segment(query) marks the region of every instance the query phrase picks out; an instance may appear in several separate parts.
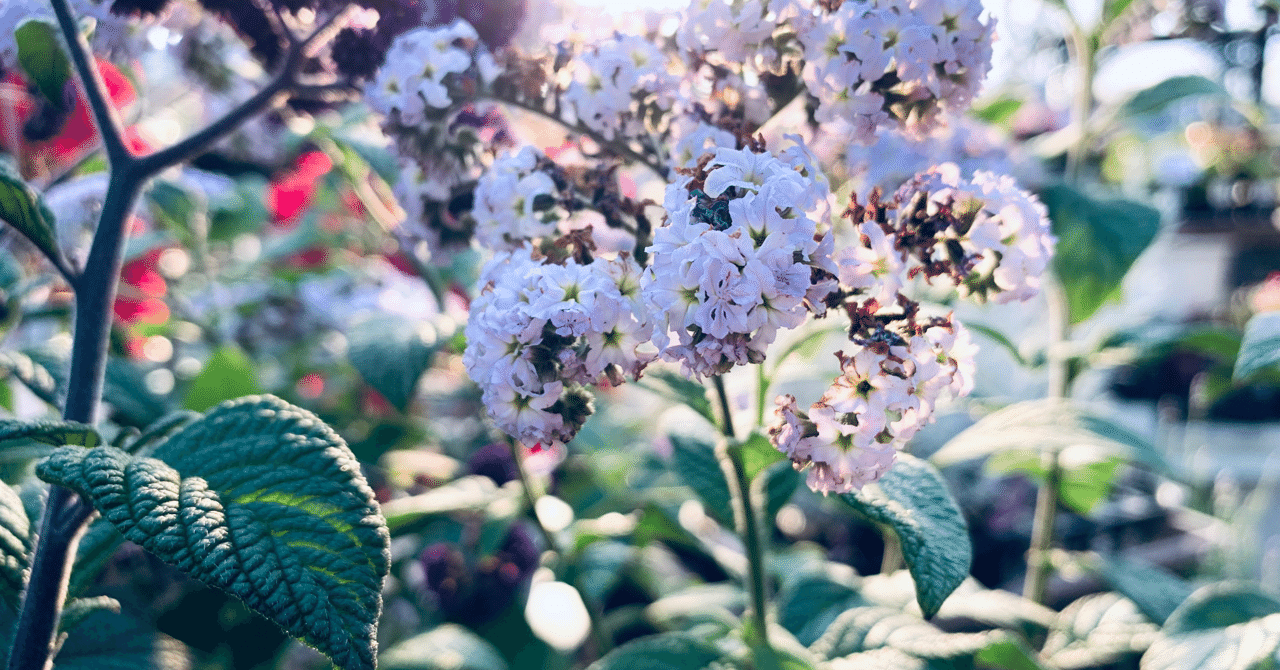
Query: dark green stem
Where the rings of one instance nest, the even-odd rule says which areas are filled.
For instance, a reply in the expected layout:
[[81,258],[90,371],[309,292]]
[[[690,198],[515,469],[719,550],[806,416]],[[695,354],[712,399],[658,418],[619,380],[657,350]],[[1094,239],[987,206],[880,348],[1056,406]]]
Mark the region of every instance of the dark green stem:
[[[293,83],[305,49],[331,25],[328,21],[290,51],[281,72],[266,88],[200,132],[167,149],[142,157],[131,156],[124,143],[120,122],[107,100],[106,90],[88,46],[79,30],[68,0],[51,1],[109,161],[110,176],[100,218],[84,271],[70,282],[75,291],[75,321],[68,389],[63,415],[67,420],[96,424],[103,388],[112,315],[128,231],[126,225],[145,183],[157,172],[190,158],[268,106],[275,96]],[[35,543],[30,572],[18,615],[8,662],[8,670],[46,670],[51,667],[56,650],[57,629],[78,541],[94,509],[71,491],[55,485],[51,487]]]
[[773,653],[768,637],[767,598],[768,583],[765,572],[765,554],[761,529],[752,489],[742,457],[742,446],[735,440],[728,397],[722,378],[718,375],[712,378],[723,416],[721,427],[725,440],[717,449],[717,455],[722,461],[725,470],[733,474],[728,479],[733,500],[736,523],[744,544],[748,566],[748,585],[751,602],[751,615],[757,638],[755,642],[768,653]]

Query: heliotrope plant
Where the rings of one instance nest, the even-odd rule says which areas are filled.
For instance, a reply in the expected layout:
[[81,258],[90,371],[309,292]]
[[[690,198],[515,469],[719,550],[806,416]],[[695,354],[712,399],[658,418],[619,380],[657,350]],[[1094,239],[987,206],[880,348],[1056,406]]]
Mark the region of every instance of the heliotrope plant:
[[[128,143],[68,0],[52,0],[53,15],[93,116],[110,169],[97,230],[84,265],[67,258],[53,239],[54,222],[35,190],[6,168],[0,215],[45,252],[76,295],[76,329],[63,423],[3,425],[4,435],[60,446],[37,470],[51,488],[14,638],[10,668],[45,668],[53,657],[69,564],[79,534],[95,509],[127,537],[196,578],[233,594],[348,669],[374,666],[381,582],[388,569],[388,531],[357,463],[341,439],[313,415],[271,397],[244,398],[200,415],[170,418],[160,433],[106,445],[96,431],[110,321],[130,215],[144,183],[253,121],[279,99],[321,108],[357,98],[378,114],[399,163],[393,201],[365,202],[398,215],[397,238],[418,262],[446,262],[457,250],[477,247],[487,254],[470,306],[463,361],[494,424],[519,444],[553,450],[574,439],[593,412],[592,387],[638,380],[650,366],[671,365],[696,381],[710,380],[719,401],[726,479],[748,558],[755,635],[768,650],[764,569],[755,507],[722,376],[739,367],[763,365],[780,336],[814,319],[841,319],[850,343],[837,355],[838,377],[807,410],[792,396],[777,397],[773,421],[759,430],[822,493],[851,494],[889,472],[901,447],[932,418],[938,403],[972,389],[974,344],[949,310],[916,299],[927,284],[978,301],[1023,301],[1035,296],[1055,243],[1042,205],[1007,177],[943,164],[921,173],[887,196],[879,190],[838,203],[821,163],[804,139],[818,123],[843,124],[847,143],[871,144],[886,132],[923,137],[966,109],[990,66],[993,24],[976,0],[697,0],[664,32],[660,22],[530,53],[508,45],[511,34],[437,8],[429,15],[414,1],[200,0],[202,9],[234,28],[273,79],[191,138],[154,151]],[[40,86],[58,74],[30,66],[32,49],[59,46],[37,14],[0,43],[4,67],[21,64]],[[511,111],[558,122],[572,138],[556,152],[521,141]],[[106,29],[122,16],[163,17],[173,3],[114,0]],[[804,117],[795,133],[767,139],[762,127],[789,105]],[[66,100],[48,98],[46,114],[57,114]]]

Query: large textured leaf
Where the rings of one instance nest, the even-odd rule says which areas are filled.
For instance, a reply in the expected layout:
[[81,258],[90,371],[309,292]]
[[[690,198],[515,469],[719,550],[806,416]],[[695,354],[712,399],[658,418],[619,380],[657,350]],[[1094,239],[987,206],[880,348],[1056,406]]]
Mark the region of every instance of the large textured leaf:
[[38,20],[31,20],[22,24],[14,31],[13,38],[17,45],[17,54],[19,63],[30,81],[34,83],[46,99],[56,107],[62,108],[64,104],[64,88],[70,76],[70,64],[60,45],[56,27],[47,22]]
[[1121,282],[1133,263],[1155,237],[1160,221],[1159,212],[1151,207],[1127,200],[1096,200],[1067,185],[1058,184],[1041,191],[1040,198],[1048,208],[1058,242],[1053,262],[1066,294],[1071,323],[1078,323],[1090,317],[1106,302],[1118,296]]
[[969,574],[972,557],[972,549],[965,519],[937,470],[926,462],[907,454],[899,454],[898,461],[889,472],[877,482],[869,484],[859,491],[840,495],[842,500],[870,519],[890,526],[899,537],[904,559],[915,581],[917,600],[925,617],[932,617],[946,599]]
[[114,447],[64,447],[54,452],[37,470],[42,479],[78,490],[126,537],[199,580],[237,596],[254,609],[331,657],[338,666],[348,669],[373,668],[376,645],[373,634],[381,606],[381,582],[388,569],[388,532],[356,461],[340,438],[312,414],[267,395],[228,402],[181,430],[154,451],[155,458],[136,457]]
[[1006,631],[989,631],[977,633],[946,633],[916,616],[886,607],[871,606],[853,608],[842,613],[819,639],[810,646],[810,651],[823,658],[834,659],[882,648],[892,648],[911,657],[941,664],[949,662],[964,663],[994,645],[1011,642],[1014,638]]
[[1079,445],[1095,447],[1105,453],[1117,455],[1160,473],[1166,473],[1171,470],[1159,450],[1148,440],[1110,421],[1097,416],[1068,401],[1047,399],[1016,403],[992,413],[959,434],[931,456],[930,461],[940,466],[986,457],[1001,451],[1056,449],[1060,451]]
[[1274,670],[1280,650],[1280,602],[1250,584],[1226,582],[1209,585],[1196,591],[1170,615],[1159,635],[1141,659],[1140,670],[1189,670],[1207,668],[1237,670]]
[[589,666],[588,670],[701,670],[721,658],[720,652],[707,643],[692,636],[678,633],[668,633],[639,639],[621,646]]
[[56,240],[54,216],[34,189],[23,181],[11,162],[0,159],[0,220],[10,225],[26,237],[50,259],[62,259],[62,254]]
[[1280,312],[1263,312],[1252,317],[1246,325],[1238,357],[1235,364],[1234,379],[1245,379],[1258,371],[1280,362]]
[[389,648],[379,656],[378,667],[382,670],[507,670],[507,664],[494,646],[465,628],[454,624],[445,624],[400,642]]
[[1048,635],[1041,653],[1053,667],[1065,670],[1098,667],[1118,662],[1127,657],[1134,657],[1146,651],[1158,635],[1159,627],[1142,614],[1132,600],[1115,593],[1102,593],[1085,596],[1070,604],[1059,616],[1058,622]]
[[408,408],[420,378],[429,365],[432,356],[438,348],[437,344],[442,338],[431,325],[412,321],[401,317],[373,317],[355,326],[349,335],[348,358],[363,379],[392,405],[402,412]]

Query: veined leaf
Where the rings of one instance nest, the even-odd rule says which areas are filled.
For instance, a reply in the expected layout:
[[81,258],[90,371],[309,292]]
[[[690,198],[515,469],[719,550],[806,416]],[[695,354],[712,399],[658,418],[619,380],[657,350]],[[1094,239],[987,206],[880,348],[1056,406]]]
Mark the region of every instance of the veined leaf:
[[841,614],[850,608],[866,604],[861,596],[850,586],[819,576],[803,577],[783,590],[777,597],[778,623],[794,635],[802,644],[814,645]]
[[29,569],[29,557],[32,549],[31,526],[23,501],[16,492],[5,483],[0,482],[0,600],[9,605],[13,612],[17,612]]
[[55,670],[189,670],[192,666],[191,656],[184,644],[129,616],[98,609],[72,630],[54,660]]
[[7,443],[22,442],[34,442],[47,445],[58,446],[74,445],[89,448],[96,447],[103,443],[102,438],[92,426],[76,422],[64,421],[49,421],[29,422],[9,420],[0,420],[0,446],[8,446]]
[[[57,243],[54,216],[38,193],[22,179],[10,161],[0,159],[0,220],[8,224],[30,240],[46,257],[60,261],[63,257],[61,250]],[[28,22],[24,27],[42,24],[38,22]]]
[[1280,362],[1280,312],[1265,312],[1253,316],[1246,325],[1234,371],[1233,377],[1238,380],[1247,378],[1256,372]]
[[1253,585],[1233,582],[1223,582],[1203,587],[1195,592],[1169,616],[1155,641],[1143,656],[1140,663],[1141,670],[1198,670],[1202,668],[1230,668],[1234,670],[1269,670],[1275,667],[1280,648],[1280,602]]
[[268,395],[227,402],[177,433],[154,451],[155,458],[138,457],[113,447],[62,447],[36,468],[42,479],[72,488],[85,497],[127,538],[201,581],[235,595],[252,608],[331,657],[338,666],[350,670],[373,668],[376,646],[374,635],[381,604],[381,582],[389,567],[388,534],[378,507],[354,457],[341,438],[313,415]]
[[1115,590],[1133,601],[1146,617],[1157,624],[1163,625],[1169,617],[1192,593],[1191,585],[1160,567],[1128,559],[1104,557],[1099,568],[1100,574]]
[[1136,656],[1146,651],[1158,635],[1159,627],[1144,616],[1132,601],[1116,593],[1102,593],[1085,596],[1075,601],[1062,611],[1055,626],[1046,639],[1042,653],[1051,666],[1064,670],[1091,668],[1112,664],[1125,658]]
[[859,491],[839,495],[842,500],[871,520],[891,526],[899,538],[904,559],[915,582],[917,600],[925,617],[932,617],[946,599],[968,576],[972,559],[972,548],[965,519],[937,470],[926,462],[907,454],[899,454],[897,461],[889,472],[876,482],[866,485]]

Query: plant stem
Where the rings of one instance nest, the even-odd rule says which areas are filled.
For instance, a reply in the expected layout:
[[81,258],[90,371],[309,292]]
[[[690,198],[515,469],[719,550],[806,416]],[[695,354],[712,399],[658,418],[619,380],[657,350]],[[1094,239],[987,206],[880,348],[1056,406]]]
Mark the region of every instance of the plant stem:
[[744,544],[748,566],[748,587],[752,605],[752,621],[758,637],[757,643],[768,653],[772,655],[773,650],[768,638],[767,593],[768,584],[765,573],[765,557],[762,535],[752,489],[742,457],[742,446],[735,440],[728,397],[721,376],[717,375],[712,378],[718,396],[723,418],[721,427],[725,440],[717,449],[717,455],[725,469],[732,472],[733,477],[728,477],[729,488],[733,498],[736,523]]
[[[1041,452],[1041,465],[1046,474],[1038,493],[1034,515],[1031,542],[1027,558],[1027,575],[1024,585],[1023,596],[1037,603],[1045,601],[1047,582],[1052,568],[1050,559],[1055,531],[1058,503],[1061,493],[1062,469],[1059,449],[1052,447]],[[1048,300],[1049,324],[1051,332],[1048,361],[1049,377],[1049,396],[1054,399],[1065,400],[1070,384],[1066,354],[1062,347],[1069,341],[1067,304],[1063,287],[1052,273],[1046,273],[1045,290]]]
[[[281,72],[266,88],[201,131],[176,145],[141,158],[131,155],[124,143],[120,121],[108,102],[105,86],[88,47],[78,28],[68,0],[50,0],[109,160],[110,176],[100,218],[83,272],[70,283],[75,291],[75,322],[67,396],[62,416],[67,420],[96,424],[104,382],[112,314],[128,231],[126,223],[147,180],[162,170],[186,160],[267,107],[277,94],[291,86],[303,61],[303,53],[333,22],[326,22],[289,52]],[[57,631],[77,544],[94,509],[70,490],[56,485],[50,487],[16,624],[8,664],[9,670],[46,670],[51,667],[56,650]]]

